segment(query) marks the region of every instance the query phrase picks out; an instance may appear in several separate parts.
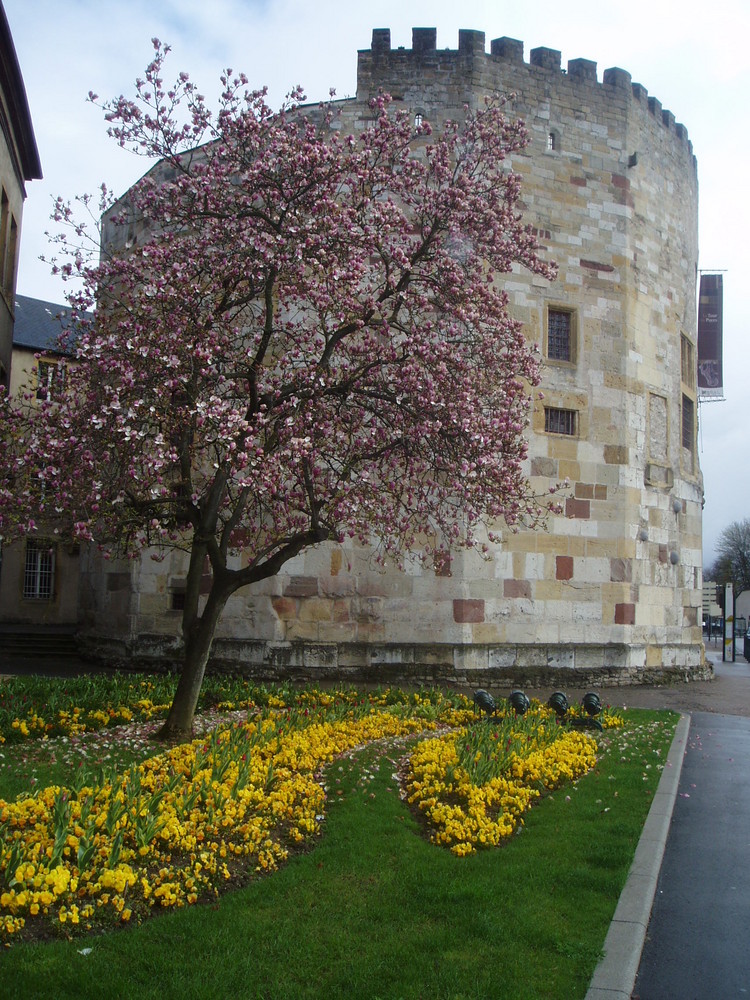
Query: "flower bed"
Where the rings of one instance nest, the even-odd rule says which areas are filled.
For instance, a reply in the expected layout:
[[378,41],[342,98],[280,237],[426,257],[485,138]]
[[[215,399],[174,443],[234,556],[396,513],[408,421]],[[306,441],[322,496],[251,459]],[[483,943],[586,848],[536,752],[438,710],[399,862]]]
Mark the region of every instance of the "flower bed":
[[297,695],[291,708],[282,697],[272,697],[246,721],[218,727],[210,735],[173,748],[119,774],[79,769],[70,787],[51,786],[12,802],[0,801],[0,937],[7,941],[15,937],[88,929],[142,919],[152,910],[181,906],[216,896],[220,889],[276,867],[293,849],[311,841],[320,831],[326,799],[322,769],[340,754],[387,737],[407,737],[449,727],[449,734],[420,742],[412,752],[408,785],[410,802],[417,803],[431,825],[434,840],[460,854],[498,843],[514,829],[522,812],[543,789],[577,777],[593,765],[597,745],[589,736],[554,725],[547,710],[538,708],[523,720],[476,721],[470,704],[463,696],[446,697],[437,692],[410,695],[389,691],[376,696],[308,691]]
[[596,741],[591,735],[561,726],[549,710],[539,707],[522,717],[509,715],[495,722],[484,722],[432,739],[422,741],[411,753],[405,782],[408,802],[416,807],[424,817],[435,843],[448,846],[458,856],[471,854],[479,847],[496,846],[522,823],[522,815],[542,792],[576,779],[592,768],[596,760]]

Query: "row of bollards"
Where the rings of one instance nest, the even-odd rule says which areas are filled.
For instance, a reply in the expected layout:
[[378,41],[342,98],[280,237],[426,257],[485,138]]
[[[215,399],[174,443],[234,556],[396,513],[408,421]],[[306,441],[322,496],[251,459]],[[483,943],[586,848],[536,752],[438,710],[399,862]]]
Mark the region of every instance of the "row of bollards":
[[[578,728],[594,728],[602,731],[602,726],[595,717],[603,711],[599,696],[594,692],[589,692],[582,698],[581,703],[586,713],[584,717],[570,715],[570,706],[566,695],[560,691],[554,691],[547,703],[561,721]],[[497,708],[495,699],[489,692],[483,689],[479,689],[474,692],[473,700],[476,709],[487,714],[488,719],[494,715]],[[519,715],[523,715],[530,708],[530,701],[527,695],[521,690],[512,690],[507,699],[508,705]]]

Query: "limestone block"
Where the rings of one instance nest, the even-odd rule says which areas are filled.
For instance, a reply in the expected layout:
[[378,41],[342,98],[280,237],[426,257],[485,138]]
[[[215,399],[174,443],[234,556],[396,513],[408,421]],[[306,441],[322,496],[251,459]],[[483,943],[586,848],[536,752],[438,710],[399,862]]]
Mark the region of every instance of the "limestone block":
[[300,601],[298,618],[300,622],[327,622],[332,620],[333,616],[333,603],[331,600],[322,598],[308,598]]
[[546,665],[550,668],[554,669],[573,670],[575,667],[575,650],[570,647],[561,647],[549,646],[546,651]]
[[[602,605],[598,602],[576,602],[571,605],[571,619],[573,624],[578,627],[583,626],[587,626],[587,640],[594,637],[588,633],[588,627],[597,625],[601,626],[603,621],[602,610]],[[580,641],[581,633],[576,632],[572,641]]]
[[320,622],[318,629],[318,638],[322,641],[340,644],[353,642],[355,635],[355,627],[353,623],[349,622]]
[[302,622],[296,620],[287,622],[285,632],[285,639],[292,641],[296,641],[303,640],[314,641],[319,638],[318,622],[312,621],[308,621]]
[[453,656],[455,669],[458,673],[468,670],[487,670],[489,663],[489,648],[481,646],[454,647]]

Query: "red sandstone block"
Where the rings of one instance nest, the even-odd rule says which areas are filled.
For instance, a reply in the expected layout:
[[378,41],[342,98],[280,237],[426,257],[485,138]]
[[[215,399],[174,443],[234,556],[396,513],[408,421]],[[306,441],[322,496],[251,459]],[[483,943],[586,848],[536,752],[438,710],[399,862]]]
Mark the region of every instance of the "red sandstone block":
[[276,596],[271,599],[274,610],[280,619],[292,619],[296,617],[297,613],[297,602],[287,597],[280,597]]
[[632,582],[632,561],[619,558],[614,558],[610,560],[610,580],[614,582]]
[[504,597],[509,598],[522,598],[531,599],[531,590],[529,580],[506,579],[504,582]]
[[485,602],[481,599],[454,599],[453,604],[453,613],[454,621],[458,623],[477,623],[485,621]]
[[567,498],[565,511],[567,517],[574,518],[586,519],[590,518],[590,501],[576,498]]
[[569,580],[573,578],[573,557],[567,556],[556,556],[556,580]]
[[635,625],[635,605],[632,603],[621,603],[615,605],[615,623],[625,625]]

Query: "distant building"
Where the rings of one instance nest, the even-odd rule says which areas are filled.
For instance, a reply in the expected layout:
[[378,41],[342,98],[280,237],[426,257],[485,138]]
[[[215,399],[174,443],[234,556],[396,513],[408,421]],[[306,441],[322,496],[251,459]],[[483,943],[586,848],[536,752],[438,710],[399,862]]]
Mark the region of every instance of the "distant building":
[[15,292],[19,243],[23,205],[26,195],[26,182],[43,177],[24,86],[5,12],[0,3],[0,385],[9,386],[12,352]]
[[[79,545],[63,544],[53,533],[41,528],[37,534],[3,547],[0,581],[0,623],[33,627],[66,625],[71,632],[77,630],[79,619]],[[19,295],[15,297],[14,308],[15,319],[11,373],[11,393],[15,396],[26,390],[41,401],[58,385],[64,384],[69,353],[59,345],[59,336],[69,328],[70,310],[68,306]]]
[[25,387],[34,389],[39,399],[44,398],[56,382],[64,382],[67,361],[70,351],[59,343],[59,337],[70,328],[70,306],[20,295],[15,295],[15,319],[10,387],[11,395],[16,396]]

